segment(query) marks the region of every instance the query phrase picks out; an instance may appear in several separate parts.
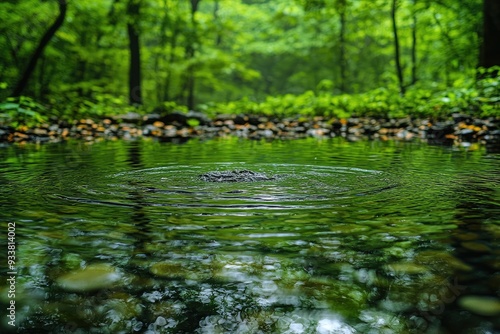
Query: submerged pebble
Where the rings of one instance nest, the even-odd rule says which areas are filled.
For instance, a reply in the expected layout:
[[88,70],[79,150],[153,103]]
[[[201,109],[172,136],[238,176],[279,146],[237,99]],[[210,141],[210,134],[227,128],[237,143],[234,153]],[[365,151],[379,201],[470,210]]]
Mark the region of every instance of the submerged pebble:
[[161,277],[172,278],[178,278],[185,277],[187,274],[186,270],[181,263],[178,263],[170,261],[166,261],[164,262],[159,262],[152,265],[150,269],[150,272],[157,276]]
[[69,273],[58,278],[57,281],[58,285],[64,289],[69,291],[82,292],[90,291],[112,287],[116,282],[120,280],[122,276],[117,269],[110,265],[106,264],[95,264]]
[[164,261],[162,262],[158,262],[152,265],[149,271],[153,274],[159,277],[174,279],[199,279],[201,275],[208,274],[210,273],[202,273],[199,268],[196,269],[184,267],[181,262],[173,261]]
[[344,323],[337,319],[321,319],[318,323],[317,327],[316,328],[316,332],[319,334],[348,334],[355,333],[355,329],[350,326]]

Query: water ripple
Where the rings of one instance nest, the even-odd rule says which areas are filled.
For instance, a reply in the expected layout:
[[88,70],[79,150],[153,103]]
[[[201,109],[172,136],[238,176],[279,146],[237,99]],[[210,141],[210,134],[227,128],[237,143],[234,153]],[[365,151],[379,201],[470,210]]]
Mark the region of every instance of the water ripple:
[[[257,214],[260,210],[301,210],[322,209],[348,205],[353,201],[359,201],[359,197],[368,197],[397,187],[398,183],[381,171],[350,167],[344,167],[292,164],[277,164],[211,163],[194,165],[174,165],[115,173],[105,178],[109,182],[99,185],[80,185],[76,187],[80,193],[75,196],[55,195],[59,198],[94,205],[108,205],[120,207],[164,207],[172,209],[206,209],[208,215],[215,210],[230,211],[254,210]],[[227,171],[239,169],[251,170],[268,175],[273,179],[252,182],[212,183],[202,182],[198,176],[209,171]]]

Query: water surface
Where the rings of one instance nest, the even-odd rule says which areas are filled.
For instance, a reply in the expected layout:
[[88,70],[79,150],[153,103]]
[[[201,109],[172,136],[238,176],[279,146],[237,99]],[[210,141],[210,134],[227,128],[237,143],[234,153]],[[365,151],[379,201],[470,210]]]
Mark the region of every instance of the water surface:
[[[468,149],[435,147],[417,143],[383,142],[347,142],[343,140],[247,141],[231,137],[206,141],[192,140],[183,144],[142,141],[13,146],[0,149],[0,221],[5,232],[8,222],[15,222],[17,247],[16,320],[20,332],[55,333],[412,333],[500,333],[500,271],[498,239],[500,235],[500,157],[473,146]],[[201,181],[199,175],[207,172],[245,169],[273,176],[273,180],[241,183],[215,183]],[[9,301],[4,279],[0,299],[4,311]],[[9,328],[4,317],[2,328]],[[7,250],[5,238],[0,245]]]

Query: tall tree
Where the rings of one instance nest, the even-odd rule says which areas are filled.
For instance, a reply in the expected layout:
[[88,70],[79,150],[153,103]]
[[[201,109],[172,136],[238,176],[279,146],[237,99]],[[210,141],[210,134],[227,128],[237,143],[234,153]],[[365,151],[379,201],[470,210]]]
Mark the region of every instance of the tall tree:
[[[177,60],[176,50],[179,36],[181,31],[181,19],[178,14],[175,19],[172,23],[172,31],[170,41],[170,51],[168,59],[168,62],[170,65],[174,64]],[[172,82],[173,72],[171,68],[168,68],[166,73],[164,93],[162,101],[167,101],[171,99],[170,93]]]
[[58,0],[59,12],[58,16],[54,22],[45,33],[42,37],[38,45],[30,59],[28,64],[13,91],[12,96],[18,96],[22,94],[26,87],[30,78],[35,70],[36,65],[38,61],[41,57],[45,48],[55,34],[62,25],[65,19],[67,8],[67,4],[66,0]]
[[398,5],[397,0],[392,0],[391,12],[392,26],[393,30],[394,50],[394,56],[399,86],[400,90],[400,94],[405,95],[405,88],[404,83],[403,72],[400,60],[400,48],[398,35],[397,22],[397,9]]
[[[185,53],[186,59],[189,61],[193,60],[195,53],[195,46],[198,41],[197,25],[195,16],[198,9],[199,4],[201,0],[190,0],[191,6],[191,31],[189,35]],[[186,82],[187,94],[187,106],[190,110],[194,109],[195,101],[195,97],[194,93],[195,87],[195,81],[194,66],[191,62],[188,66]]]
[[412,35],[411,58],[411,85],[414,85],[417,81],[417,26],[417,10],[416,8],[417,0],[413,0],[413,11],[411,29]]
[[219,0],[215,0],[214,5],[213,13],[213,17],[216,27],[215,47],[216,46],[220,46],[222,42],[222,31],[220,22],[219,13],[220,7]]
[[[168,0],[164,0],[163,5],[163,15],[160,26],[159,35],[158,46],[161,51],[155,56],[154,61],[154,70],[157,74],[160,70],[160,66],[161,62],[165,57],[165,51],[168,40],[167,31],[170,26],[171,26],[169,2]],[[156,77],[157,98],[157,102],[161,102],[165,101],[164,97],[166,96],[164,81],[160,75]],[[169,72],[170,71],[165,70],[167,77]]]
[[127,4],[127,29],[129,41],[130,60],[129,75],[129,103],[132,105],[142,105],[141,75],[141,59],[139,35],[138,23],[139,23],[140,4],[140,0],[129,0]]
[[346,93],[346,85],[347,77],[346,72],[347,68],[346,49],[346,18],[347,4],[347,0],[339,0],[338,7],[340,18],[339,50],[340,60],[340,78],[341,80],[340,85],[340,89],[341,93]]
[[483,0],[483,35],[479,65],[486,68],[496,66],[500,66],[500,0]]

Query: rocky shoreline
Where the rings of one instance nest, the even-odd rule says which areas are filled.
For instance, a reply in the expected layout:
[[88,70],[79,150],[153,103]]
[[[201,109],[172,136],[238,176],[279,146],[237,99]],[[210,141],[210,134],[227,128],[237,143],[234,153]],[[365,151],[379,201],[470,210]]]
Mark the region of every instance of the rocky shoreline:
[[308,118],[279,118],[248,115],[220,115],[212,119],[199,112],[180,113],[176,112],[163,116],[156,114],[143,116],[133,113],[98,120],[86,119],[76,120],[70,123],[62,121],[31,128],[25,127],[16,128],[0,125],[0,143],[24,143],[31,142],[40,143],[59,142],[72,138],[84,140],[89,142],[101,140],[131,140],[143,137],[151,137],[161,141],[185,141],[191,138],[207,139],[216,137],[233,136],[251,139],[293,139],[309,137],[322,138],[342,137],[352,141],[363,139],[387,140],[392,139],[404,141],[423,140],[433,144],[467,146],[471,143],[484,143],[490,152],[500,152],[500,118],[479,119],[463,114],[454,114],[447,120],[416,119],[410,118],[397,119],[357,118],[340,119],[320,117]]

